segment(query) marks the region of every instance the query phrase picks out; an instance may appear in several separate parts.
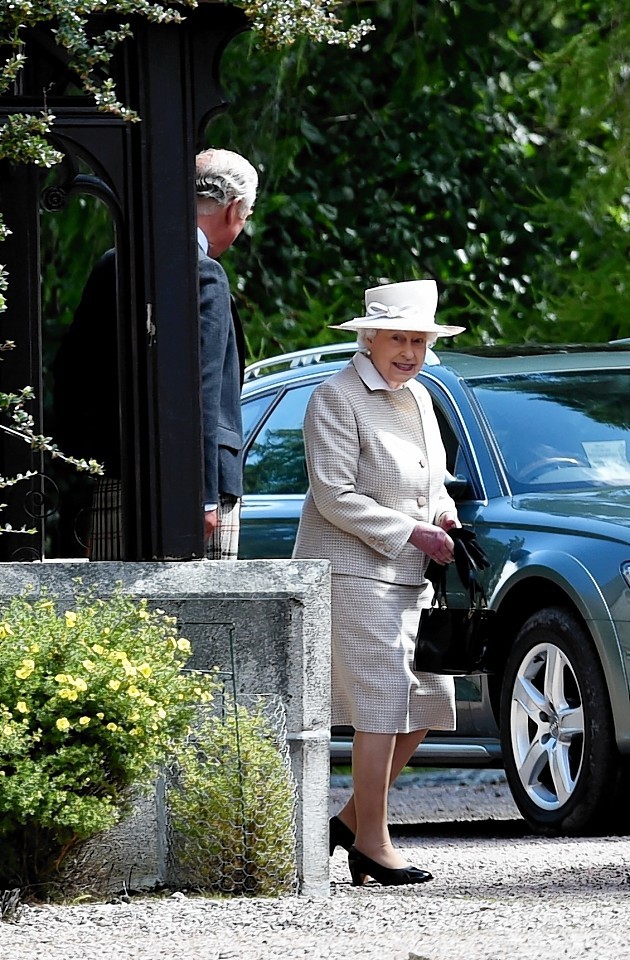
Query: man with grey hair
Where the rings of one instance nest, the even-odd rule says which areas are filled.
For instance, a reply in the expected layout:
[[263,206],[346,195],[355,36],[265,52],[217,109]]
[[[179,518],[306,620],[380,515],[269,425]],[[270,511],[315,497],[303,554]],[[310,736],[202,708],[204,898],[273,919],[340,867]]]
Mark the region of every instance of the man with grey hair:
[[258,180],[255,168],[240,155],[227,150],[209,148],[196,157],[196,177],[199,271],[205,484],[204,525],[207,559],[233,559],[237,558],[243,476],[242,452],[243,442],[240,401],[245,355],[243,329],[230,293],[227,277],[217,259],[233,244],[242,230],[255,202]]

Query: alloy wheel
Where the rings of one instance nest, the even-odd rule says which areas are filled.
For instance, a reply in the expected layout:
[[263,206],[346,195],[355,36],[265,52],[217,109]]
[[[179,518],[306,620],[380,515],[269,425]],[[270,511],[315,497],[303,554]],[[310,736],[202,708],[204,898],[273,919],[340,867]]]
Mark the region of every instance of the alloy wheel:
[[518,668],[513,686],[510,726],[513,755],[517,773],[527,796],[541,810],[553,811],[563,806],[573,795],[580,773],[584,757],[585,727],[582,696],[575,672],[568,657],[558,646],[549,642],[537,644],[529,650]]

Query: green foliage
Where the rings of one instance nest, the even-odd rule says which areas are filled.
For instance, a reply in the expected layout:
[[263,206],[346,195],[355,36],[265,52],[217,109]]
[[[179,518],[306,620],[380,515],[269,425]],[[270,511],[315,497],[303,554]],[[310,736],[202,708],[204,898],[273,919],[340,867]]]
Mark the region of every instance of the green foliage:
[[54,119],[54,115],[44,112],[41,117],[16,114],[8,116],[0,128],[0,157],[19,163],[31,163],[45,167],[49,167],[61,161],[63,155],[56,150],[45,140],[45,136],[49,133]]
[[183,869],[188,885],[210,891],[266,896],[292,892],[295,880],[294,787],[287,765],[279,749],[272,725],[265,715],[262,705],[247,709],[225,694],[221,711],[206,716],[183,749],[179,751],[171,779],[168,800],[177,862]]
[[346,30],[338,28],[342,20],[338,15],[341,5],[339,0],[310,0],[306,3],[302,0],[233,0],[234,5],[243,8],[250,22],[252,30],[260,36],[264,45],[278,47],[290,46],[302,36],[312,41],[341,45],[354,48],[363,36],[373,28],[369,19],[351,26]]
[[251,359],[340,338],[328,325],[357,314],[365,287],[381,282],[433,275],[440,284],[440,320],[465,324],[469,332],[457,342],[600,340],[621,335],[630,267],[628,261],[628,208],[627,89],[627,14],[618,0],[595,5],[578,0],[501,4],[488,0],[468,4],[375,0],[370,11],[375,28],[352,53],[297,44],[288,51],[261,53],[247,35],[236,39],[225,53],[223,73],[232,103],[231,112],[216,120],[208,133],[212,143],[240,150],[261,166],[261,190],[246,242],[238,242],[225,258],[235,291],[241,290]]
[[190,642],[177,636],[175,619],[148,607],[145,600],[136,601],[118,592],[107,600],[79,591],[72,609],[65,608],[55,596],[17,597],[0,608],[0,847],[0,887],[43,883],[53,878],[74,845],[114,825],[127,811],[127,787],[149,782],[158,764],[169,756],[174,742],[188,734],[197,704],[211,699],[217,687],[211,679],[181,671],[190,653]]
[[614,338],[626,335],[625,308],[629,278],[630,195],[627,188],[630,175],[630,99],[627,92],[630,73],[630,9],[620,0],[604,0],[596,5],[584,0],[556,0],[544,3],[516,3],[516,13],[531,29],[520,38],[519,46],[528,58],[530,68],[515,80],[515,98],[530,105],[528,122],[535,125],[542,144],[537,184],[530,204],[532,224],[547,224],[549,257],[538,262],[539,292],[542,307],[552,322],[556,340],[568,339],[571,331],[579,331],[585,341]]

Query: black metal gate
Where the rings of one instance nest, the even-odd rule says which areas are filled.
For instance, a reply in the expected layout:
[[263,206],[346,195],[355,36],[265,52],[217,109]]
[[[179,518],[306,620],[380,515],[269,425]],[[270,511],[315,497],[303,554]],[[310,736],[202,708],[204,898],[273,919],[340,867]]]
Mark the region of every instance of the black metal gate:
[[[28,36],[26,68],[13,95],[0,98],[0,120],[15,112],[40,113],[45,103],[56,117],[53,140],[66,159],[52,174],[30,166],[0,163],[0,209],[12,233],[0,252],[9,272],[8,309],[2,320],[2,337],[17,342],[0,369],[0,388],[6,392],[30,384],[38,395],[33,413],[40,432],[45,433],[43,404],[47,376],[43,358],[40,221],[42,211],[53,214],[78,193],[98,197],[110,212],[115,240],[117,269],[117,329],[119,437],[124,498],[125,560],[188,559],[203,556],[202,497],[203,475],[194,191],[194,154],[205,145],[204,133],[210,118],[228,105],[219,84],[219,62],[227,43],[248,26],[242,11],[222,4],[201,3],[181,25],[153,24],[137,18],[133,36],[122,44],[111,67],[121,100],[139,113],[142,122],[133,124],[97,110],[92,99],[72,94],[73,80],[51,30],[37,29]],[[15,535],[0,537],[0,559],[37,559],[45,555],[47,519],[56,509],[49,467],[21,441],[4,437],[0,438],[0,468],[6,476],[36,468],[43,474],[27,489],[25,482],[7,491],[3,520],[15,526],[37,526],[37,536]],[[99,364],[99,329],[94,330],[94,363]],[[82,554],[78,535],[76,555]]]

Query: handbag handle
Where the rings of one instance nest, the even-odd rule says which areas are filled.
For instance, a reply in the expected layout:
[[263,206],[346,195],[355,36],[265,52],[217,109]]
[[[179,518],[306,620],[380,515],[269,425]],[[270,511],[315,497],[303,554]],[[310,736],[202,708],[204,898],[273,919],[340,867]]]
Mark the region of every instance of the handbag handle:
[[[487,599],[482,586],[471,569],[469,573],[468,588],[470,601],[469,606],[471,610],[476,608],[483,609],[488,607]],[[446,582],[448,565],[440,565],[434,583],[434,596],[432,602],[432,606],[448,607],[448,600],[446,588]]]
[[[467,590],[470,586],[469,579],[471,569],[474,575],[490,566],[489,560],[478,542],[474,530],[462,527],[454,527],[447,532],[454,542],[454,566],[463,585]],[[425,575],[436,587],[444,568],[434,560],[430,560],[426,569]]]

